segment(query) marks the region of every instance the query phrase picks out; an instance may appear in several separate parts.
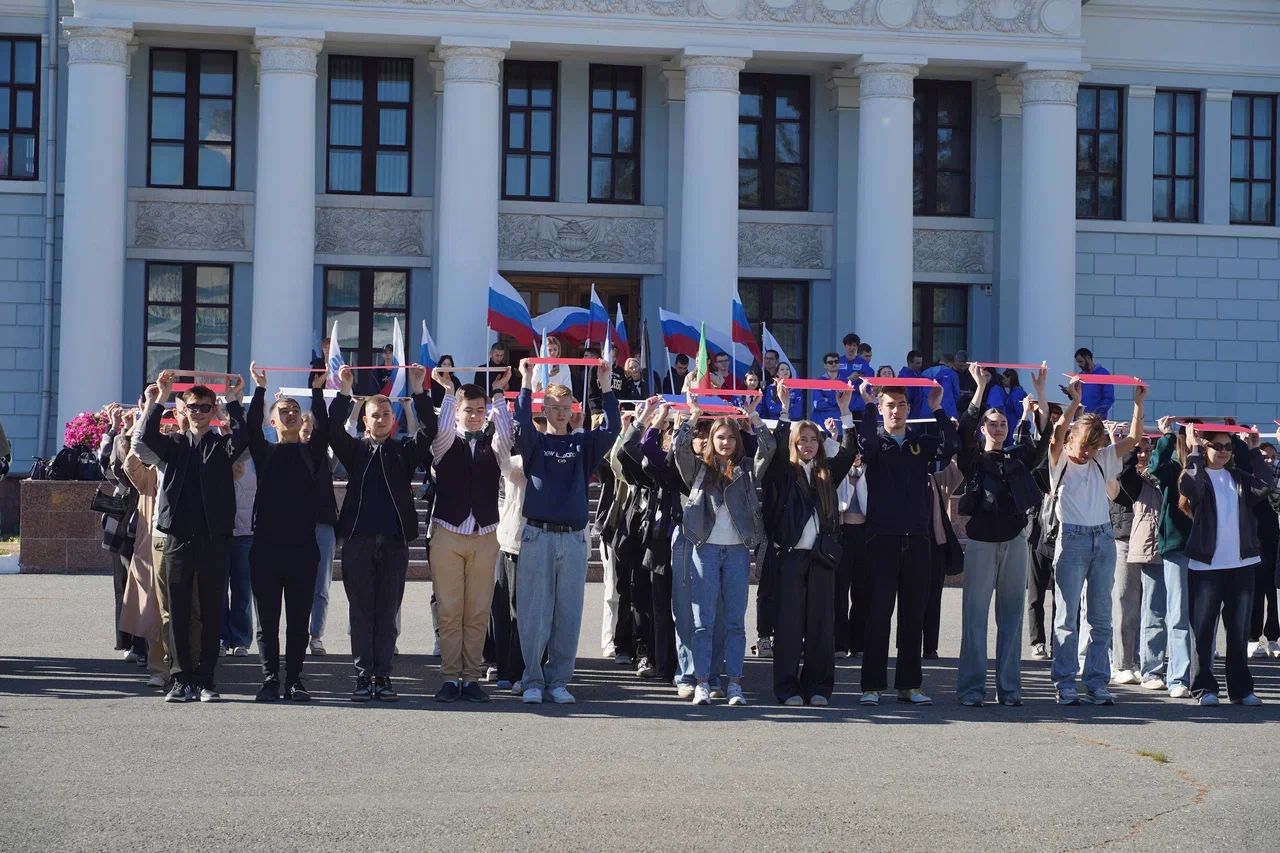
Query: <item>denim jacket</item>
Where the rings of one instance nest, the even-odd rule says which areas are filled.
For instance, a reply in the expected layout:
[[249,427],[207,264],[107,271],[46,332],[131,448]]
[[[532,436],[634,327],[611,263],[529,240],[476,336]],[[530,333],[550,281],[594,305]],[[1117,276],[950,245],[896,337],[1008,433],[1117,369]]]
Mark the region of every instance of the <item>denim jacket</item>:
[[727,506],[736,531],[746,548],[753,549],[763,541],[763,520],[756,485],[763,477],[774,454],[775,442],[772,433],[764,428],[758,415],[754,413],[751,418],[758,444],[753,460],[741,459],[735,464],[731,478],[727,481],[716,475],[692,450],[694,422],[686,420],[676,435],[673,444],[673,453],[680,476],[690,490],[683,512],[683,530],[696,547],[706,542],[715,523],[715,512],[709,496],[713,489]]

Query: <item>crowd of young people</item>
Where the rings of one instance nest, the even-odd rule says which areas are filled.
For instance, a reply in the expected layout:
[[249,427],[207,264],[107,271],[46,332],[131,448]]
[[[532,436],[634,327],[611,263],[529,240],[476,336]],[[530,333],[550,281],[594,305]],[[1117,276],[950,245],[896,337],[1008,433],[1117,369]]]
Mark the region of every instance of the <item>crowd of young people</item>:
[[[860,704],[874,706],[887,694],[914,705],[929,704],[921,660],[937,657],[943,579],[964,572],[956,699],[971,708],[988,702],[988,617],[995,600],[995,702],[1022,705],[1022,623],[1028,618],[1032,658],[1048,659],[1059,704],[1112,704],[1111,684],[1132,685],[1213,706],[1223,694],[1213,671],[1218,627],[1225,629],[1226,699],[1259,705],[1248,668],[1252,654],[1280,654],[1275,571],[1280,528],[1275,453],[1257,434],[1160,419],[1158,435],[1145,433],[1144,387],[1138,385],[1128,426],[1104,420],[1115,400],[1073,380],[1064,406],[1050,404],[1044,369],[1033,372],[1030,394],[1013,371],[995,372],[956,353],[927,368],[914,350],[892,378],[930,378],[933,386],[872,385],[871,347],[851,334],[823,359],[824,373],[848,388],[817,391],[811,404],[788,383],[792,366],[771,349],[745,379],[732,411],[711,415],[686,358],[656,387],[685,394],[651,397],[639,363],[574,371],[522,361],[514,374],[499,351],[473,385],[460,382],[451,359],[435,369],[404,367],[410,396],[401,402],[373,392],[354,399],[355,373],[343,366],[330,402],[323,368],[312,373],[309,412],[292,396],[267,401],[268,374],[253,367],[254,392],[246,413],[243,379],[230,376],[221,395],[201,384],[174,393],[174,372],[164,370],[132,408],[112,404],[100,458],[118,493],[137,498],[127,517],[108,518],[103,543],[117,554],[117,647],[143,665],[168,702],[219,701],[216,672],[220,654],[246,655],[256,611],[262,701],[311,699],[302,679],[306,654],[321,655],[333,556],[340,547],[355,673],[352,701],[395,701],[394,661],[401,614],[411,542],[428,535],[442,702],[488,702],[487,682],[530,703],[571,703],[589,553],[595,536],[607,569],[602,641],[606,655],[702,706],[721,698],[734,707],[770,690],[744,683],[748,592],[753,562],[759,567],[756,655],[772,659],[772,698],[783,705],[827,706],[833,698],[837,656],[860,658]],[[414,499],[419,471],[433,486],[428,528],[421,530]],[[1076,356],[1082,373],[1105,373],[1083,349]],[[729,364],[713,363],[712,385],[726,383]],[[888,661],[894,612],[896,663],[890,687]],[[589,490],[598,480],[601,498],[590,519]],[[1044,600],[1051,595],[1051,638],[1044,633]],[[334,495],[335,472],[347,480],[340,506]],[[513,402],[503,393],[513,378],[520,383]]]

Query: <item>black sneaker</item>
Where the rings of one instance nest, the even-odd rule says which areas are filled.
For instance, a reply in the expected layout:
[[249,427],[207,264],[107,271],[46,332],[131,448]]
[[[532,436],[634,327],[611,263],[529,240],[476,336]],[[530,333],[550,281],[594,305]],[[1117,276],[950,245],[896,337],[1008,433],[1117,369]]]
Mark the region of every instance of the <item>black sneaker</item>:
[[179,682],[175,681],[163,700],[170,703],[184,703],[194,701],[196,698],[190,686]]
[[370,701],[373,697],[372,682],[370,678],[366,676],[357,676],[356,685],[351,695],[351,701],[361,703]]
[[279,699],[280,693],[280,682],[276,677],[265,679],[255,697],[255,702],[273,702]]
[[638,677],[648,679],[657,677],[657,670],[648,656],[642,656],[638,663],[636,673]]
[[926,650],[922,652],[922,659],[933,660],[939,659],[939,653],[935,650]]
[[439,702],[448,703],[454,702],[462,696],[463,692],[455,681],[447,681],[439,688],[434,697],[435,701]]
[[468,681],[462,688],[460,694],[462,699],[471,702],[482,703],[490,701],[490,696],[476,681]]
[[399,696],[393,688],[390,677],[377,677],[375,683],[374,698],[380,701],[391,702],[398,701]]
[[311,696],[299,678],[290,684],[285,691],[285,696],[287,700],[295,702],[307,702],[311,701]]

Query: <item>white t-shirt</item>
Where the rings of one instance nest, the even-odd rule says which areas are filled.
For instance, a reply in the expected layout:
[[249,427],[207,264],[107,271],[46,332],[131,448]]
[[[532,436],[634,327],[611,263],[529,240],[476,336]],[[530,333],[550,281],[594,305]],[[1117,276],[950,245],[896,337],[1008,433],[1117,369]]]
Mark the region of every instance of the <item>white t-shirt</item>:
[[741,538],[737,532],[732,520],[727,504],[721,504],[717,509],[713,527],[707,539],[707,544],[724,546],[741,544]]
[[1062,482],[1057,509],[1060,523],[1084,526],[1102,526],[1110,523],[1107,489],[1107,483],[1117,478],[1123,466],[1113,444],[1097,451],[1089,461],[1083,464],[1073,463],[1064,448],[1057,466],[1052,468],[1051,487],[1057,489],[1058,481]]
[[1241,553],[1239,518],[1239,499],[1232,474],[1225,469],[1206,469],[1212,485],[1217,515],[1215,550],[1211,563],[1204,563],[1191,559],[1188,565],[1190,570],[1215,570],[1237,568],[1261,563],[1261,557],[1243,559]]

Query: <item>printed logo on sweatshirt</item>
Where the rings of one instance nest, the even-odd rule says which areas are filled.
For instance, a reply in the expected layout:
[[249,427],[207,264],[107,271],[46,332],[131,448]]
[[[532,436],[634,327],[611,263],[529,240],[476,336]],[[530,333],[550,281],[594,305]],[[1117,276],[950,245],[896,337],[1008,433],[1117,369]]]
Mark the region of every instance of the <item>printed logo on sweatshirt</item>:
[[544,449],[544,461],[549,463],[553,461],[558,464],[566,464],[577,461],[578,454],[576,449],[559,452],[553,449]]

